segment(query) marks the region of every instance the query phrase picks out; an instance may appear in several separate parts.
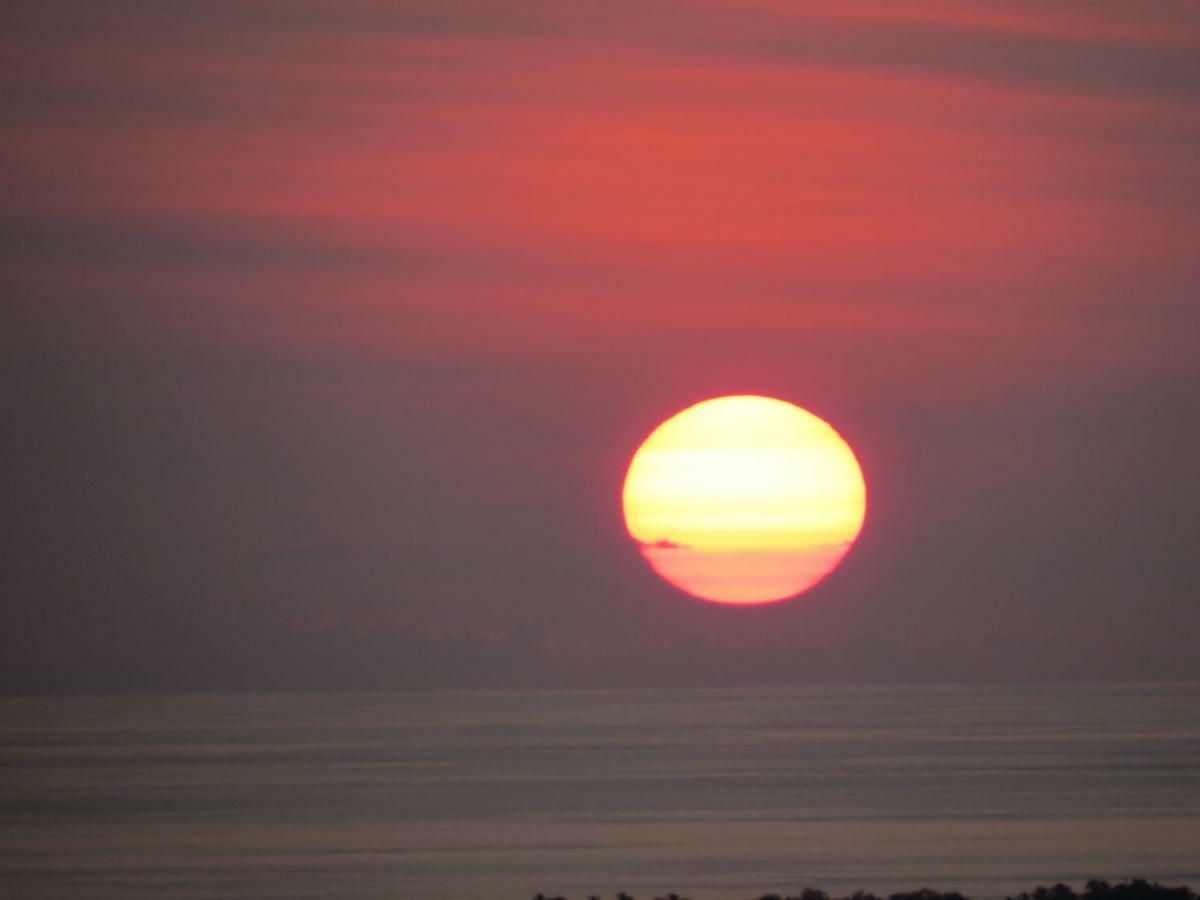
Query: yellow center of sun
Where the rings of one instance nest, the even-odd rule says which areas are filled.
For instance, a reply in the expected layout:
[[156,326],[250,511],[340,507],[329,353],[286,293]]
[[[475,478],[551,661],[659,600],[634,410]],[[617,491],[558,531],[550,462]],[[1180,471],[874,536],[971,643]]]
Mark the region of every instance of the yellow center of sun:
[[748,395],[716,398],[685,409],[656,428],[633,456],[624,484],[623,503],[626,527],[655,571],[677,587],[701,599],[738,604],[764,603],[789,598],[813,586],[837,565],[861,530],[865,514],[865,484],[853,451],[829,424],[801,408],[777,399]]

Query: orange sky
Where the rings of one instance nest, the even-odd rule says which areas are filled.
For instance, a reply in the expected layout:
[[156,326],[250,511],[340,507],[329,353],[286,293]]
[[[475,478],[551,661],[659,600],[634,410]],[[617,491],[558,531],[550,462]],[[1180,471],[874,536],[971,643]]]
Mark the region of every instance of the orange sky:
[[[1200,128],[1200,23],[1192,4],[1044,3],[518,2],[317,3],[254,0],[202,12],[183,2],[19,8],[1,38],[7,90],[0,121],[10,430],[22,436],[11,471],[17,555],[2,629],[54,655],[70,629],[102,660],[104,643],[133,647],[148,616],[214,631],[338,627],[547,632],[551,643],[602,655],[601,646],[729,636],[967,642],[1016,635],[1114,641],[1195,634],[1191,447],[1195,424]],[[669,414],[710,395],[779,395],[839,424],[872,474],[877,529],[804,608],[732,627],[676,603],[626,548],[619,515],[620,476],[636,443]]]

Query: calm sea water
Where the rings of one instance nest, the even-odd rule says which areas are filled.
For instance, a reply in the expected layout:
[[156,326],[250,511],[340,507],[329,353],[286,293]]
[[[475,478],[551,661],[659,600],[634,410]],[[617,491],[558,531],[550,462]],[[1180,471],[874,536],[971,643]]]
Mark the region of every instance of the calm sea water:
[[1200,886],[1200,685],[840,688],[668,691],[114,697],[0,700],[0,895],[14,897],[225,898],[371,897],[428,900],[527,898],[539,890],[581,896],[626,890],[644,899],[673,889],[697,898],[744,898],[810,884],[838,891],[933,886],[988,897],[1050,881],[1143,876]]

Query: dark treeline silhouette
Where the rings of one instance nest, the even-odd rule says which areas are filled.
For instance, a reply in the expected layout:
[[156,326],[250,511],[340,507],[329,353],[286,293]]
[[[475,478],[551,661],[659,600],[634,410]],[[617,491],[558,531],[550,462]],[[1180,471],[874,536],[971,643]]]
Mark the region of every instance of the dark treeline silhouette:
[[[1199,896],[1187,886],[1166,886],[1140,879],[1113,884],[1099,880],[1089,880],[1082,892],[1077,892],[1067,885],[1059,883],[1049,887],[1043,886],[1005,898],[1008,900],[1200,900]],[[886,898],[861,890],[843,897],[832,897],[824,891],[813,888],[805,888],[798,893],[784,895],[773,893],[760,896],[757,900],[970,900],[960,892],[944,892],[923,888],[919,890],[890,894]],[[690,900],[686,897],[673,893],[653,898],[656,900]],[[549,896],[539,893],[532,900],[568,900],[560,895]],[[616,900],[636,900],[631,895],[621,892],[615,895]],[[599,896],[593,895],[586,900],[603,900]]]

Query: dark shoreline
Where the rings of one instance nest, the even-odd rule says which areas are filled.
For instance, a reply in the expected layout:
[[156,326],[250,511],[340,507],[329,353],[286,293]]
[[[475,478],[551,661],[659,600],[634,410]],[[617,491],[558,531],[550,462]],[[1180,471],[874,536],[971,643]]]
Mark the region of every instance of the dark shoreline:
[[[1081,893],[1060,882],[1050,886],[1041,886],[1008,897],[1004,900],[1200,900],[1200,896],[1184,885],[1171,886],[1141,879],[1133,879],[1114,884],[1101,880],[1089,880]],[[926,888],[883,896],[861,890],[842,897],[834,897],[819,889],[806,887],[796,894],[769,893],[761,895],[751,900],[973,900],[957,891],[943,892]],[[670,893],[656,896],[651,900],[690,900],[685,894]],[[563,895],[537,893],[532,900],[571,900]],[[628,893],[620,892],[612,896],[617,900],[639,900]],[[586,900],[603,900],[601,895],[587,895]]]

